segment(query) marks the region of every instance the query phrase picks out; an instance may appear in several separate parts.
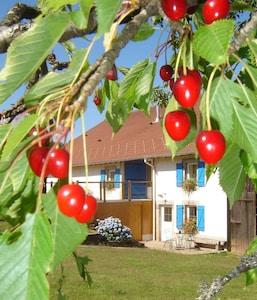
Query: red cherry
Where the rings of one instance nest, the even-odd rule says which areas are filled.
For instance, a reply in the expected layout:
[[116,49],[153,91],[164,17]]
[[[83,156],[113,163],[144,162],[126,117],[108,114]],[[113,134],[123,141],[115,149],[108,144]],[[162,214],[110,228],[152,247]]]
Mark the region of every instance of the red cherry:
[[99,96],[95,96],[93,101],[97,107],[98,106],[101,104],[101,100]]
[[54,149],[50,154],[50,156],[48,162],[48,168],[50,173],[55,177],[60,179],[65,178],[68,176],[69,166],[69,155],[68,151],[62,148],[58,148],[60,149]]
[[[48,154],[49,150],[47,147],[36,147],[31,150],[28,157],[29,164],[33,172],[39,177],[40,177],[45,163],[46,158]],[[47,177],[49,174],[49,169],[47,166],[46,168],[44,176],[45,177]]]
[[174,81],[174,80],[172,77],[169,81],[169,86],[171,90],[172,91],[173,91]]
[[186,0],[161,0],[161,5],[164,12],[171,20],[176,21],[177,21],[184,17],[186,13],[187,8],[187,4]]
[[106,79],[114,81],[116,81],[118,78],[116,65],[114,64],[111,70],[109,70],[106,76]]
[[171,66],[166,64],[167,65],[163,65],[160,69],[160,75],[161,79],[165,81],[169,81],[171,79],[173,72],[173,70]]
[[198,135],[196,139],[196,143],[197,149],[201,158],[207,163],[210,164],[214,164],[218,162],[223,156],[225,152],[226,146],[225,138],[221,132],[217,130],[206,130],[208,131],[203,131]]
[[228,0],[207,0],[204,4],[202,13],[203,15],[204,20],[206,24],[210,24],[215,21],[220,19],[224,19],[228,15],[230,8],[230,4]]
[[177,111],[168,112],[165,118],[165,127],[167,131],[167,132],[172,139],[176,141],[180,141],[186,138],[190,130],[191,125],[191,121],[187,113],[181,110],[177,110]]
[[90,195],[86,195],[85,197],[85,201],[81,212],[80,213],[80,214],[75,217],[78,222],[82,223],[86,223],[90,221],[94,215],[97,209],[97,203],[96,199],[92,196]]
[[199,71],[195,69],[191,70],[188,69],[187,72],[188,75],[192,75],[193,76],[197,79],[200,86],[201,88],[202,84],[202,79],[201,75]]
[[175,98],[179,104],[185,108],[191,108],[194,106],[198,99],[200,95],[201,88],[198,79],[194,76],[188,75],[184,75],[177,79],[173,86],[173,93]]
[[186,13],[189,14],[194,14],[198,7],[198,5],[193,5],[195,6],[188,7]]
[[57,194],[57,201],[59,209],[64,215],[71,217],[75,217],[79,215],[83,208],[85,198],[85,194],[84,190],[80,185],[76,184],[66,184],[60,188]]
[[48,132],[45,128],[41,127],[37,127],[39,128],[34,128],[29,132],[29,136],[38,137],[42,138],[39,142],[34,145],[36,147],[46,146],[49,142],[49,138],[47,137],[48,138],[43,138]]

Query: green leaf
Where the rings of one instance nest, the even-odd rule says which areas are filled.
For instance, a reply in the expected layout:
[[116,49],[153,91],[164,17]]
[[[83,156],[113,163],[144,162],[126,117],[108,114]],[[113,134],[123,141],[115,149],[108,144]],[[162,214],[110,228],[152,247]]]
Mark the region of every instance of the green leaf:
[[131,67],[123,79],[120,84],[119,92],[118,96],[121,97],[129,97],[132,93],[134,98],[134,93],[135,85],[138,80],[138,79],[144,70],[148,65],[149,64],[149,60],[148,59],[144,59],[142,60]]
[[121,6],[122,0],[106,0],[104,1],[100,0],[96,0],[96,7],[98,24],[97,33],[97,39],[105,33],[108,32],[113,22],[118,11]]
[[41,8],[41,11],[45,14],[49,11],[54,12],[58,11],[66,5],[71,5],[75,4],[79,2],[79,0],[52,0],[44,1],[40,0],[38,4],[39,8]]
[[230,5],[230,11],[241,11],[246,10],[254,12],[255,11],[254,7],[253,7],[249,4],[243,1],[233,1]]
[[84,257],[78,256],[76,252],[73,252],[73,255],[75,259],[79,273],[82,278],[88,282],[88,286],[91,287],[92,282],[92,278],[87,270],[86,265],[91,261],[88,257]]
[[[210,94],[210,114],[213,127],[214,128],[221,130],[221,131],[227,140],[230,137],[233,131],[234,121],[234,113],[231,100],[230,90],[227,84],[228,80],[222,77],[218,77],[212,82]],[[203,122],[205,125],[206,108],[205,103],[206,105],[206,93],[204,93],[202,100],[201,106],[201,110],[203,118]]]
[[205,59],[211,63],[216,64],[222,64],[226,62],[227,56],[227,52],[229,48],[231,40],[234,34],[234,24],[232,20],[220,20],[212,23],[212,24],[201,27],[195,32],[193,43],[193,48],[194,52]]
[[12,131],[9,135],[8,139],[4,148],[3,151],[1,159],[3,160],[7,160],[12,154],[13,150],[17,147],[19,147],[22,140],[27,136],[29,132],[35,125],[38,119],[38,116],[34,114],[30,114],[25,117],[14,127]]
[[219,176],[220,184],[227,195],[228,199],[229,199],[230,207],[234,206],[233,205],[241,196],[245,186],[246,176],[243,166],[240,159],[240,153],[241,149],[235,144],[233,144],[229,146],[228,145],[225,155],[219,163]]
[[88,22],[91,9],[92,9],[92,6],[94,2],[94,0],[80,0],[80,4],[81,10],[84,16],[87,21]]
[[81,224],[75,220],[75,218],[68,217],[62,214],[59,210],[57,204],[55,190],[57,190],[59,186],[59,182],[57,185],[46,194],[43,194],[42,198],[44,207],[47,213],[48,218],[51,220],[51,228],[53,236],[54,242],[54,251],[53,259],[51,263],[51,270],[53,270],[56,266],[73,252],[86,238],[88,230],[86,224]]
[[243,86],[239,86],[239,85],[228,80],[227,84],[230,89],[230,94],[232,98],[232,104],[234,112],[234,127],[233,138],[234,142],[238,144],[241,149],[243,149],[252,157],[253,161],[257,162],[257,151],[256,153],[257,145],[256,135],[257,129],[257,121],[256,123],[257,115],[257,98],[254,92]]
[[49,299],[49,285],[46,277],[46,273],[49,272],[49,267],[52,256],[53,245],[52,241],[52,237],[48,220],[45,214],[40,212],[32,215],[27,215],[26,221],[17,229],[11,233],[6,231],[1,237],[0,244],[0,268],[1,298],[4,299]]
[[118,130],[123,126],[124,122],[129,115],[132,108],[132,107],[129,102],[129,98],[120,97],[118,96],[119,88],[119,84],[115,81],[111,81],[105,80],[105,90],[106,94],[110,101],[109,101],[106,113],[105,118],[112,127],[114,133],[118,132]]
[[28,177],[31,171],[29,166],[27,156],[25,152],[17,161],[12,169],[10,174],[10,178],[12,182],[13,186],[13,189],[14,193],[15,193],[22,190],[25,185],[26,185]]
[[[33,106],[37,105],[40,100],[44,97],[51,94],[59,91],[71,85],[74,79],[79,73],[82,66],[83,61],[88,49],[82,49],[77,51],[76,51],[68,69],[64,72],[60,73],[52,72],[49,73],[40,80],[37,84],[32,87],[25,97],[25,102],[27,107]],[[86,62],[86,65],[82,67],[87,68],[88,66],[88,62]]]
[[136,34],[132,40],[132,41],[137,42],[145,40],[152,36],[155,31],[153,27],[147,22],[141,25],[140,29]]
[[[247,286],[251,284],[252,284],[257,281],[257,268],[256,268],[254,269],[253,269],[246,271],[246,284]],[[248,248],[246,252],[246,256],[249,256],[256,253],[257,251],[257,237],[253,239]]]
[[[192,110],[182,108],[178,108],[177,103],[174,97],[172,97],[172,98],[169,102],[168,106],[166,108],[162,122],[162,127],[164,135],[166,147],[171,151],[172,158],[174,158],[175,157],[177,152],[185,147],[192,142],[195,137],[197,132],[196,123],[196,116],[194,111]],[[171,139],[169,135],[166,130],[164,123],[165,118],[168,113],[178,109],[180,109],[186,112],[189,116],[191,120],[191,126],[190,131],[188,135],[183,141],[177,142]]]
[[70,20],[70,18],[68,14],[62,12],[54,15],[50,15],[43,18],[24,34],[14,40],[8,50],[5,67],[0,71],[0,104],[13,94],[13,92],[31,77],[40,66],[61,36],[65,30]]
[[78,28],[82,29],[86,27],[88,22],[88,19],[86,19],[82,11],[78,10],[74,11],[73,10],[70,14],[71,20],[75,25]]
[[256,192],[257,190],[257,163],[253,162],[249,154],[242,150],[240,154],[240,157],[246,173],[251,180],[254,185]]
[[149,104],[150,104],[153,85],[154,79],[156,72],[156,62],[150,64],[148,64],[138,79],[135,89],[135,103],[138,108],[148,114],[149,114]]
[[100,97],[101,101],[100,105],[97,106],[98,111],[101,113],[105,110],[106,102],[107,98],[106,97],[105,89],[106,88],[102,87],[98,89],[97,92],[98,96]]

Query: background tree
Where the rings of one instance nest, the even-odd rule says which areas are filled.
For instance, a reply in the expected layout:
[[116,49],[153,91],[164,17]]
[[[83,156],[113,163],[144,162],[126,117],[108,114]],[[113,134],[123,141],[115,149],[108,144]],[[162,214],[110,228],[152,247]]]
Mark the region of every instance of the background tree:
[[[116,133],[133,109],[137,108],[148,114],[152,99],[166,106],[164,121],[170,112],[181,111],[190,118],[190,128],[186,135],[175,139],[170,136],[166,124],[163,128],[164,136],[173,156],[186,145],[196,140],[196,149],[209,165],[209,174],[219,167],[221,185],[227,194],[231,205],[241,196],[247,175],[257,188],[256,122],[257,110],[256,98],[257,58],[256,30],[257,18],[255,1],[214,1],[218,3],[227,3],[229,12],[222,16],[222,20],[214,21],[208,11],[204,12],[205,1],[189,0],[175,2],[182,14],[173,13],[165,0],[133,1],[110,0],[106,1],[72,0],[39,0],[36,8],[18,3],[0,23],[0,53],[7,52],[6,64],[0,73],[0,103],[4,103],[20,86],[26,86],[24,96],[14,105],[1,114],[0,139],[1,147],[0,176],[0,216],[13,227],[1,235],[0,248],[0,285],[3,299],[14,299],[18,294],[20,299],[48,299],[49,289],[46,274],[53,271],[58,264],[73,252],[82,276],[86,276],[83,260],[76,255],[75,249],[85,238],[88,226],[60,212],[55,198],[62,185],[72,186],[72,158],[69,162],[68,182],[60,176],[58,183],[47,193],[43,193],[45,178],[49,171],[48,164],[54,151],[71,136],[71,146],[74,132],[74,122],[83,115],[89,96],[96,94],[100,99],[97,106],[100,112],[106,111],[105,117]],[[149,38],[158,30],[166,38],[164,43],[156,42],[153,56],[140,61],[130,68],[116,66],[116,58],[131,39],[139,42]],[[256,241],[252,242],[248,251],[249,258],[244,258],[235,272],[202,288],[202,299],[209,299],[236,274],[247,271],[247,283],[252,282],[256,275]],[[172,78],[164,78],[164,89],[154,88],[155,77],[160,75],[157,63],[160,57],[165,57],[165,64],[172,67]],[[209,160],[210,156],[205,145],[199,142],[202,132],[206,135],[214,131],[211,142],[219,151],[215,161]],[[58,42],[65,48],[70,58],[68,62],[61,62],[53,52]],[[90,62],[89,56],[95,44],[103,42],[105,51],[94,62]],[[91,39],[85,48],[77,49],[73,39],[87,36]],[[31,159],[31,152],[35,149],[41,153],[38,164]],[[201,94],[188,99],[185,95],[193,93],[197,89]],[[181,90],[183,80],[187,82],[190,91]],[[200,107],[200,122],[197,121],[197,107]],[[35,127],[37,135],[30,134]],[[35,173],[34,165],[41,167]],[[170,100],[168,88],[173,94]],[[119,79],[115,76],[118,69]]]

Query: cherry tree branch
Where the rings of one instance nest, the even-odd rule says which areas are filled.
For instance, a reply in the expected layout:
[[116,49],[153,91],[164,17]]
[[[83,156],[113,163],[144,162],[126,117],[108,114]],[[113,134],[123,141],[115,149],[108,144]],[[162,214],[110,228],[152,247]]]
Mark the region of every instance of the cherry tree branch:
[[256,252],[249,256],[243,256],[240,261],[240,264],[230,271],[224,276],[222,277],[218,277],[213,280],[211,284],[205,283],[199,287],[200,296],[195,300],[209,300],[211,299],[218,293],[223,289],[223,287],[233,279],[237,278],[240,274],[256,268],[257,266],[257,254]]

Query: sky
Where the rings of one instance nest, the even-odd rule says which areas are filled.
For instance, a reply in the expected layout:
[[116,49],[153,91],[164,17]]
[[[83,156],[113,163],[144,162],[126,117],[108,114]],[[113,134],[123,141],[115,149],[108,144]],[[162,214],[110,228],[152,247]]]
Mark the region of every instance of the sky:
[[[138,42],[140,43],[131,42],[123,49],[119,57],[117,58],[116,63],[117,66],[121,66],[129,68],[142,59],[150,57],[156,46],[159,34],[154,36],[149,40],[145,42]],[[93,95],[88,100],[87,109],[85,113],[85,117],[86,131],[104,120],[104,113],[100,114],[97,109],[93,101]],[[17,0],[0,0],[0,21],[5,16],[8,10],[14,6],[17,2]],[[16,103],[19,98],[23,95],[23,91],[24,90],[20,89],[12,95],[4,105],[0,105],[0,113],[11,105]],[[102,54],[102,45],[100,43],[97,48],[95,47],[89,62],[92,63]],[[75,125],[75,136],[81,135],[81,122],[77,121]],[[65,60],[64,51],[62,51],[61,47],[58,47],[59,50],[55,50],[60,53],[55,52],[57,59],[62,60],[61,57]],[[38,0],[22,0],[18,2],[20,2],[28,5],[35,6]],[[4,54],[0,54],[0,68],[1,70],[4,66],[6,55]],[[79,41],[82,39],[74,39],[75,42],[78,43],[78,47],[83,46],[84,41]],[[164,58],[160,60],[160,64],[164,63]]]

